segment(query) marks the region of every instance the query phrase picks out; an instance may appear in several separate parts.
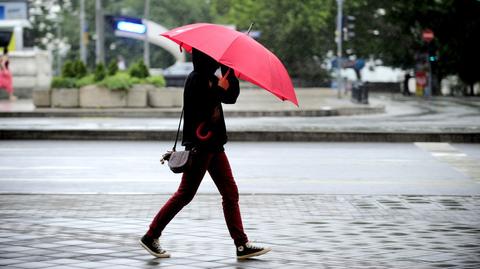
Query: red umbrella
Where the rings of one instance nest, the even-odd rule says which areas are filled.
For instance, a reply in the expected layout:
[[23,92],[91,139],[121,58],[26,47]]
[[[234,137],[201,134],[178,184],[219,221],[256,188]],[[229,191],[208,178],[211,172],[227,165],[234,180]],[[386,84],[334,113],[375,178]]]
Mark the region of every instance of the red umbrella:
[[177,43],[190,53],[193,47],[203,52],[223,64],[234,69],[237,77],[252,83],[271,92],[282,100],[288,100],[298,106],[298,103],[291,80],[285,68],[279,59],[271,52],[262,45],[246,34],[231,29],[224,26],[205,23],[197,23],[176,28],[166,32],[161,35],[170,39]]

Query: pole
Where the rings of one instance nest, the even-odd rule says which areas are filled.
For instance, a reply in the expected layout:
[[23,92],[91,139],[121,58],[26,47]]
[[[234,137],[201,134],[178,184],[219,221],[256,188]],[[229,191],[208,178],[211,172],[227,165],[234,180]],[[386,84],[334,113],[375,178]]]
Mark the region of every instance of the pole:
[[96,0],[96,35],[97,35],[96,42],[96,62],[97,64],[101,63],[103,64],[105,63],[104,42],[104,29],[103,22],[104,20],[103,15],[102,4],[101,0]]
[[427,55],[428,70],[428,74],[427,87],[424,94],[426,98],[427,97],[430,97],[432,94],[432,65],[429,58],[428,53]]
[[87,63],[87,56],[86,52],[85,35],[85,0],[80,0],[80,47],[80,57],[81,61],[85,64]]
[[342,56],[342,27],[343,5],[343,1],[345,0],[337,0],[337,27],[336,31],[337,49],[337,97],[341,99],[341,91],[343,84],[342,78],[341,75],[341,68],[342,64],[341,60]]
[[[149,43],[147,38],[148,34],[148,27],[146,27],[146,30],[144,36],[144,62],[145,64],[149,69],[150,65],[150,56]],[[150,0],[145,0],[144,9],[144,20],[147,20],[149,16],[150,2]]]
[[60,41],[62,38],[61,28],[61,24],[60,17],[57,21],[57,37],[58,41],[57,46],[57,53],[56,57],[57,67],[57,71],[56,69],[57,76],[60,76],[61,74],[62,61],[61,57],[60,46]]

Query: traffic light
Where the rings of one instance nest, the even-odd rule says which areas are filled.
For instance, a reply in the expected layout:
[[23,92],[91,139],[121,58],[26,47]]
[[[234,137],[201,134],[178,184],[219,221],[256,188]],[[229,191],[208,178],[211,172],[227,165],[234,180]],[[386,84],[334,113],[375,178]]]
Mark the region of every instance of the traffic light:
[[342,26],[342,36],[343,40],[347,41],[355,36],[355,32],[354,31],[355,27],[355,23],[356,17],[354,16],[347,15],[343,17]]
[[429,42],[431,43],[428,43],[428,49],[427,47],[428,53],[428,61],[432,63],[437,62],[438,60],[437,52],[437,48],[435,44],[433,42]]

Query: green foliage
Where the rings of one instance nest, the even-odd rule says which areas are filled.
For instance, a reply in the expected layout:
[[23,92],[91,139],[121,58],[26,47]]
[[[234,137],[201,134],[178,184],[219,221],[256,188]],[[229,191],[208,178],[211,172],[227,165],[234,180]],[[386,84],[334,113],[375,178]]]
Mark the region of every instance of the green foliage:
[[146,83],[146,79],[143,79],[135,77],[130,77],[129,75],[129,80],[132,85],[135,84],[144,84]]
[[53,89],[64,88],[76,88],[75,78],[61,77],[53,77],[51,84],[51,88]]
[[81,60],[77,60],[73,62],[73,67],[74,73],[76,78],[81,78],[87,75],[87,70],[85,65]]
[[94,75],[92,74],[89,75],[85,76],[80,79],[76,80],[75,84],[77,88],[80,88],[84,86],[96,84],[95,83]]
[[[306,65],[311,66],[323,61],[328,49],[332,48],[333,31],[329,33],[328,22],[335,20],[335,13],[330,12],[334,1],[327,0],[306,0],[302,1],[268,0],[259,1],[253,0],[238,1],[228,0],[212,0],[212,11],[218,15],[217,22],[237,25],[237,30],[247,30],[251,23],[254,22],[253,31],[260,31],[261,35],[258,41],[277,55],[285,65],[291,76],[304,78]],[[326,72],[320,67],[308,71],[310,77],[315,77],[323,79]]]
[[63,66],[62,68],[62,72],[61,76],[65,78],[72,78],[76,77],[75,74],[75,65],[73,61],[66,61]]
[[149,84],[151,84],[157,87],[165,87],[166,83],[166,82],[163,76],[159,75],[161,76],[151,76],[146,78],[146,82]]
[[111,90],[127,90],[131,88],[133,84],[128,74],[122,73],[118,73],[113,76],[109,76],[107,77],[98,84],[102,86],[103,86]]
[[95,69],[94,76],[94,81],[98,82],[99,81],[103,80],[106,76],[106,72],[105,67],[101,62],[99,65],[98,63]]
[[111,61],[110,62],[108,66],[108,75],[111,76],[115,75],[117,73],[118,69],[118,63],[116,59],[115,59]]
[[144,63],[143,60],[140,60],[138,61],[130,67],[129,72],[130,76],[133,77],[141,78],[145,78],[149,76],[149,72],[148,69]]
[[[344,0],[344,15],[355,15],[355,37],[344,43],[344,54],[348,50],[358,57],[380,59],[385,65],[406,68],[414,67],[414,56],[422,42],[420,37],[422,29],[429,28],[435,32],[435,43],[438,48],[438,70],[440,78],[450,74],[459,75],[463,81],[470,84],[480,80],[480,74],[477,67],[480,57],[478,38],[480,23],[480,1],[472,0],[436,0],[427,1],[405,0],[401,1],[379,0]],[[300,1],[278,0],[160,0],[151,2],[149,16],[168,28],[201,21],[235,25],[240,30],[246,30],[252,21],[256,23],[253,30],[261,31],[260,42],[275,53],[283,62],[292,76],[319,79],[325,75],[319,64],[324,61],[328,51],[336,51],[334,36],[336,17],[336,0],[304,0]],[[79,2],[51,0],[37,1],[29,0],[29,6],[33,11],[29,16],[32,26],[33,45],[43,48],[58,41],[56,30],[61,23],[63,41],[72,46],[65,59],[76,59],[79,48],[78,21],[71,19],[72,14],[78,14]],[[106,48],[115,43],[116,49],[109,52],[109,57],[115,58],[121,54],[129,64],[142,56],[143,43],[118,38],[107,31],[105,38]],[[143,15],[144,2],[135,0],[120,0],[116,1],[103,1],[104,11],[108,14],[123,14],[127,16],[139,17]],[[151,50],[151,62],[159,67],[165,67],[173,64],[174,58],[164,50]],[[95,1],[85,1],[86,21],[94,21],[95,13]],[[89,42],[87,49],[89,64],[93,68],[95,60],[95,42]],[[77,77],[77,73],[63,70],[70,68],[63,66],[62,75],[68,77]],[[51,7],[59,5],[60,10],[56,16],[51,16]],[[135,70],[135,78],[142,72]],[[88,34],[95,35],[94,28]],[[140,75],[142,79],[148,76]]]

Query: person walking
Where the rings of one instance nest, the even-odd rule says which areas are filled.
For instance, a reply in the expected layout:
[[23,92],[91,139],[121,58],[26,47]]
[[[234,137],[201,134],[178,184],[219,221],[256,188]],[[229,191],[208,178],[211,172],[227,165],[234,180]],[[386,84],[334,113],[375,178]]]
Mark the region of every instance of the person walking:
[[[221,103],[231,104],[235,103],[239,95],[239,82],[233,71],[202,52],[193,48],[192,53],[193,70],[186,79],[184,91],[184,120],[182,144],[186,149],[192,151],[192,162],[190,167],[183,173],[180,185],[177,190],[159,211],[151,223],[147,232],[140,240],[140,244],[152,255],[159,258],[167,258],[171,255],[160,246],[159,239],[164,229],[177,213],[193,199],[207,170],[213,180],[221,195],[224,215],[228,229],[236,247],[237,259],[245,259],[270,252],[270,248],[256,246],[249,241],[244,231],[239,205],[239,194],[224,147],[227,142],[227,137],[223,111]],[[217,78],[214,72],[221,66],[222,78]]]
[[13,94],[14,91],[12,83],[12,75],[9,69],[8,48],[4,46],[3,53],[3,54],[0,59],[0,88],[2,88],[6,90],[6,91],[9,95],[9,99],[10,101],[14,101],[18,98]]
[[404,96],[410,96],[411,94],[409,88],[409,82],[412,77],[411,73],[410,72],[406,72],[404,78],[403,84],[402,93]]

